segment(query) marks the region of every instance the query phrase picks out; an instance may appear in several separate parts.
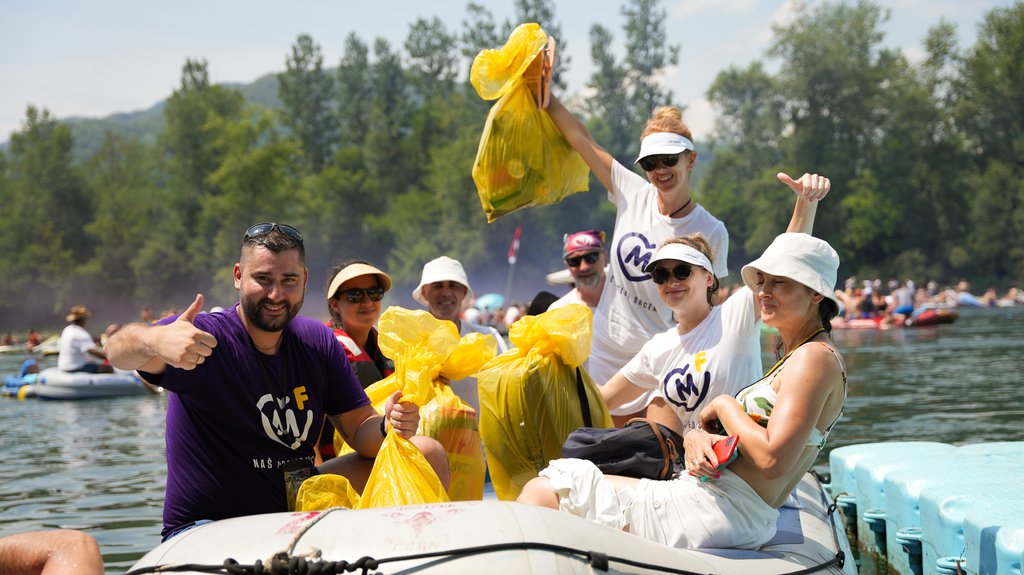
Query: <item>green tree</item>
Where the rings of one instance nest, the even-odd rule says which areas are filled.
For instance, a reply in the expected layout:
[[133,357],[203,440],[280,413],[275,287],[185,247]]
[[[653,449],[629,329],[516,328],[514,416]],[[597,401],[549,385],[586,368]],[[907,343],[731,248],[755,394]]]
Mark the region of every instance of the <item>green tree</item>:
[[323,69],[323,58],[320,47],[309,35],[302,34],[296,41],[286,62],[286,71],[278,75],[278,94],[284,106],[283,116],[285,123],[300,141],[308,168],[314,173],[319,173],[330,159],[339,136],[338,128],[339,122],[334,108],[335,78]]
[[152,150],[137,140],[124,138],[108,132],[100,149],[84,163],[86,178],[91,188],[97,190],[95,216],[84,230],[95,242],[96,248],[90,259],[82,265],[82,274],[88,285],[92,285],[109,300],[143,303],[134,299],[140,286],[150,279],[136,276],[130,271],[139,246],[145,243],[153,225],[170,206],[166,193],[160,186],[160,174]]
[[4,255],[0,264],[5,280],[0,287],[0,309],[16,309],[21,313],[47,316],[51,312],[66,306],[75,284],[76,264],[90,254],[92,245],[81,231],[92,216],[91,197],[78,169],[71,161],[72,140],[70,128],[52,118],[48,110],[28,106],[22,130],[11,135],[9,154],[4,161],[3,214],[0,229],[0,246]]
[[674,66],[678,63],[679,46],[665,44],[665,23],[667,19],[667,13],[658,0],[630,0],[622,9],[622,14],[625,18],[626,53],[625,60],[628,83],[631,88],[629,102],[633,109],[634,133],[639,134],[646,119],[654,109],[672,102],[672,93],[661,88],[659,79],[667,67]]
[[353,33],[346,38],[344,54],[338,68],[337,116],[339,120],[340,146],[344,148],[349,146],[362,147],[369,131],[369,118],[374,95],[369,59],[368,46]]

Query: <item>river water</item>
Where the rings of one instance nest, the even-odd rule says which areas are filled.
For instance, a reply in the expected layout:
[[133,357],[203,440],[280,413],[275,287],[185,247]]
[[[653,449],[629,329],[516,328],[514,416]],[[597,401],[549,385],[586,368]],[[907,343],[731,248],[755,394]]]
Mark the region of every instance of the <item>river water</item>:
[[[0,398],[0,536],[36,529],[71,528],[85,530],[98,540],[109,573],[122,573],[158,543],[165,478],[163,434],[167,397],[141,396],[106,400],[70,401],[17,400]],[[891,440],[926,440],[962,444],[985,440],[1024,441],[1024,396],[1020,385],[1024,364],[1024,307],[997,309],[966,309],[956,323],[942,326],[884,331],[838,331],[833,335],[848,364],[850,392],[844,416],[833,431],[828,449],[855,443]],[[0,356],[0,374],[15,373],[25,356]],[[765,366],[775,363],[768,355],[766,342]],[[55,358],[45,358],[44,367],[54,364]]]

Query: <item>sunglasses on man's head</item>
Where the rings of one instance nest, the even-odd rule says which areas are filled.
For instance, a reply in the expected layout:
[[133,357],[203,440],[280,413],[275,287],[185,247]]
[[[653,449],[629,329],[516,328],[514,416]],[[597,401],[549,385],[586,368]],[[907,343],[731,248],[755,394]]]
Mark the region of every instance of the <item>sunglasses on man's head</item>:
[[592,252],[578,256],[570,257],[565,259],[568,266],[574,268],[580,266],[582,261],[585,261],[589,264],[595,264],[600,258],[600,252]]
[[376,286],[366,288],[352,288],[340,293],[344,294],[347,300],[352,303],[359,303],[363,301],[365,297],[369,297],[370,301],[377,302],[381,300],[385,292],[383,288]]
[[678,162],[681,154],[665,154],[663,155],[655,155],[645,157],[639,160],[639,164],[643,170],[649,172],[655,170],[659,163],[665,167],[674,167]]
[[692,272],[693,266],[686,264],[681,264],[669,270],[668,268],[656,267],[651,274],[655,284],[665,284],[671,275],[681,282],[689,278]]
[[276,228],[296,241],[302,244],[303,240],[301,232],[292,226],[270,222],[265,222],[253,225],[247,229],[243,237],[243,243],[250,240],[270,233]]

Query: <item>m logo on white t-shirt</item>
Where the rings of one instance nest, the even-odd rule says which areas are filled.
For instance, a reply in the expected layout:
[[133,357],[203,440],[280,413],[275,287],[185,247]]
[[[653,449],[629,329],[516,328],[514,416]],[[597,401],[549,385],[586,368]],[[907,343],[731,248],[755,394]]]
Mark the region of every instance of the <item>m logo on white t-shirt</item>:
[[648,280],[652,276],[642,270],[648,265],[656,250],[656,245],[648,241],[644,235],[638,232],[631,232],[623,236],[616,247],[616,259],[622,273],[629,281],[640,282]]
[[704,371],[702,375],[693,372],[689,363],[682,367],[671,370],[665,377],[662,384],[662,391],[667,401],[676,406],[684,409],[689,412],[695,411],[701,404],[710,389],[711,375],[709,371]]

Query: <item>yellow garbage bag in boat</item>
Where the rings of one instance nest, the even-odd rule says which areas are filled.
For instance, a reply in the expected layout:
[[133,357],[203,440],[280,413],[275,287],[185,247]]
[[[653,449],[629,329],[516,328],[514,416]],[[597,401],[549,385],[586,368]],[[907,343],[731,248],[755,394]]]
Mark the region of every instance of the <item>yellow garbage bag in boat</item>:
[[524,77],[536,58],[540,58],[549,38],[538,24],[530,23],[518,26],[501,49],[483,50],[475,57],[469,77],[481,98],[488,100],[499,99],[490,111],[484,127],[472,173],[488,222],[522,207],[552,204],[571,194],[588,189],[588,168],[581,157],[574,151],[545,111],[540,109]]
[[378,453],[365,488],[356,509],[363,509],[431,503],[446,502],[450,500],[438,477],[423,455],[415,445],[392,430],[388,432]]
[[[471,376],[496,355],[497,343],[492,336],[476,333],[460,338],[453,322],[437,319],[426,311],[413,311],[391,306],[380,318],[378,342],[383,353],[394,359],[396,369],[393,374],[367,388],[366,392],[377,413],[382,413],[387,400],[395,391],[403,390],[402,399],[421,405],[419,434],[439,440],[449,454],[450,477],[449,496],[455,500],[482,499],[485,467],[475,410],[463,402],[439,378],[456,380]],[[335,443],[338,454],[348,453],[353,450],[336,435]]]
[[348,479],[339,475],[323,474],[310,477],[301,484],[296,499],[295,511],[317,511],[335,507],[355,508],[360,499],[360,495],[351,485]]
[[591,311],[583,305],[574,304],[535,316],[524,316],[510,327],[510,339],[516,347],[485,365],[477,375],[480,401],[480,430],[483,438],[491,479],[498,499],[515,500],[525,483],[547,466],[549,460],[561,457],[561,448],[569,433],[585,425],[584,413],[589,411],[591,427],[612,427],[611,417],[596,385],[581,365],[589,355],[591,344]]

